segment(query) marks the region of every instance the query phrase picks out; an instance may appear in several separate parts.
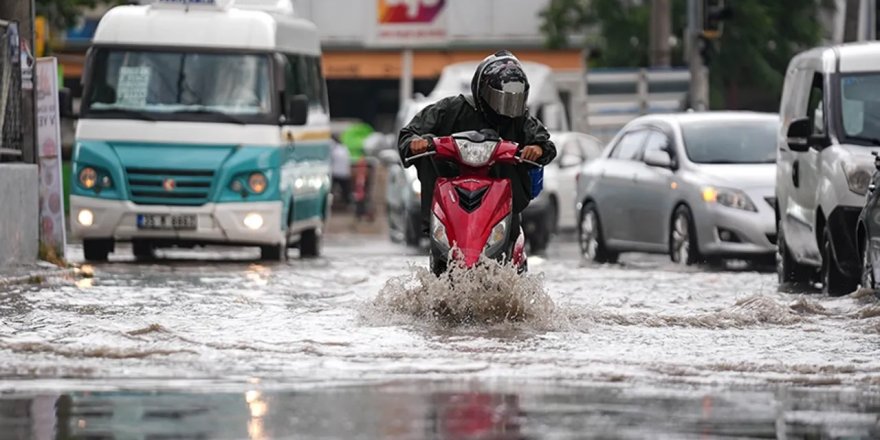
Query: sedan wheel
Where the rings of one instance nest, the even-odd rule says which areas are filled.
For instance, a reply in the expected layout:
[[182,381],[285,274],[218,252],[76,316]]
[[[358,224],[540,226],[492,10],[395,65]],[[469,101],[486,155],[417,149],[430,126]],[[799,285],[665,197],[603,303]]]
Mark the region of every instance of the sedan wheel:
[[582,254],[587,261],[599,263],[612,263],[617,261],[619,255],[606,249],[603,238],[598,213],[594,204],[590,203],[583,209],[579,226],[579,242]]
[[680,206],[675,212],[671,226],[669,244],[670,242],[670,258],[675,263],[685,265],[690,265],[694,264],[699,260],[692,219],[689,209],[685,206]]

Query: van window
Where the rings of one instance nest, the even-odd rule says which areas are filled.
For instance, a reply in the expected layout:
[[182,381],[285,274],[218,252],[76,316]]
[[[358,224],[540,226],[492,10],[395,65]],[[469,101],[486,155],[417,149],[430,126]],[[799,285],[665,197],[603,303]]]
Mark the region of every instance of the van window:
[[847,75],[841,78],[841,120],[845,136],[858,141],[864,141],[872,145],[877,144],[876,139],[880,139],[880,73],[867,73],[863,74]]
[[286,82],[285,91],[288,96],[299,95],[304,95],[308,97],[310,106],[323,109],[327,113],[328,107],[326,86],[321,69],[321,65],[320,58],[311,56],[290,54],[286,54],[287,62],[285,73]]
[[824,82],[823,75],[819,73],[815,73],[812,80],[808,103],[807,112],[806,116],[810,119],[814,134],[822,134],[826,133],[824,114],[823,98]]

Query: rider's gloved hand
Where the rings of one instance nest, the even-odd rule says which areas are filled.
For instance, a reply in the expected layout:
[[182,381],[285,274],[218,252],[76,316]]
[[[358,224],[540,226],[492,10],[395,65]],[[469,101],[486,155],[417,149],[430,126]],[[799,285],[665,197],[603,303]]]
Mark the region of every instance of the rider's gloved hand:
[[427,150],[429,144],[428,140],[419,137],[415,137],[410,141],[409,148],[411,155],[415,155],[423,153]]
[[543,155],[543,151],[541,147],[536,145],[527,145],[522,151],[521,155],[522,159],[531,161],[535,161]]

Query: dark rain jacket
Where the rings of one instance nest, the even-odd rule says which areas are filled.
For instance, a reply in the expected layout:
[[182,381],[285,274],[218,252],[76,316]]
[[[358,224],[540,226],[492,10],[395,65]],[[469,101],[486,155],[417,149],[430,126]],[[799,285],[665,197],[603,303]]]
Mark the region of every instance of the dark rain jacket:
[[437,137],[450,135],[460,132],[490,128],[496,130],[502,139],[517,142],[521,149],[529,145],[539,145],[544,153],[536,162],[546,165],[556,157],[556,149],[547,130],[539,120],[526,112],[525,117],[515,119],[503,118],[498,125],[490,123],[477,108],[470,96],[458,95],[459,96],[445,98],[419,112],[408,125],[400,130],[398,145],[401,160],[406,164],[405,158],[409,156],[409,143],[414,136],[432,135]]

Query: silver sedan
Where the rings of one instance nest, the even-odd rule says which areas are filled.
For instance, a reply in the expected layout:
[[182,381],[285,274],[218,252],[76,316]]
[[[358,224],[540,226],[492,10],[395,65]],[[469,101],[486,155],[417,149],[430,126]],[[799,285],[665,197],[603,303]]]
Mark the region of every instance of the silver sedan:
[[733,258],[773,261],[776,240],[774,187],[775,179],[775,138],[779,124],[778,115],[746,112],[706,112],[643,116],[632,121],[612,140],[600,159],[583,165],[578,178],[576,208],[580,246],[585,259],[596,262],[615,262],[620,252],[635,251],[669,254],[674,263],[689,264]]

